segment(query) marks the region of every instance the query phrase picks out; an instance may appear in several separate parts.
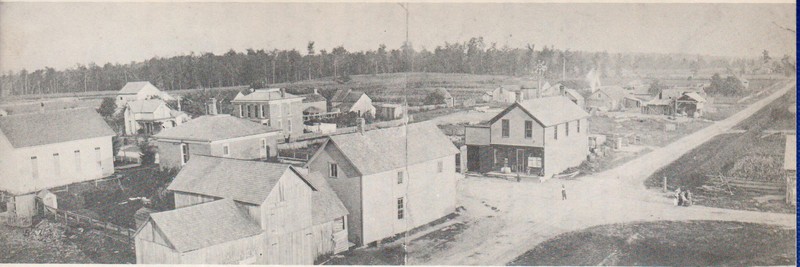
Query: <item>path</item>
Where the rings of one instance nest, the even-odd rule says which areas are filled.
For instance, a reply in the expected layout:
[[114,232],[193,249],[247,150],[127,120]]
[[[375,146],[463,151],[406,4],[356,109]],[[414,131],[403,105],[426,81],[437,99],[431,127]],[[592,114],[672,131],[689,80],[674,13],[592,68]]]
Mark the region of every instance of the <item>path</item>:
[[[545,183],[527,182],[519,183],[494,179],[468,178],[461,181],[459,185],[461,203],[467,210],[462,219],[470,226],[466,231],[456,236],[449,246],[430,255],[428,262],[414,258],[415,251],[423,251],[430,254],[430,248],[410,246],[411,264],[439,265],[503,265],[540,243],[559,234],[598,225],[640,221],[675,220],[711,220],[734,221],[773,224],[795,229],[795,214],[782,214],[735,210],[696,206],[687,208],[673,206],[666,194],[659,191],[645,189],[643,181],[657,170],[667,165],[692,149],[720,134],[724,133],[794,87],[793,80],[788,85],[730,117],[613,169],[594,175],[571,181],[552,180]],[[562,184],[566,186],[570,199],[561,201],[560,190]]]

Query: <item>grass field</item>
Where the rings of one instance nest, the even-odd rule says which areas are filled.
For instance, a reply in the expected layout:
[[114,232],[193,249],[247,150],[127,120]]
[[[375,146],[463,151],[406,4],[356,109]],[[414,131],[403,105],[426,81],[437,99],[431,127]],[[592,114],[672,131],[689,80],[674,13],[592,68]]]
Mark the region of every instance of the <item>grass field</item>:
[[[690,189],[698,199],[697,204],[716,207],[752,210],[784,212],[794,212],[795,209],[784,204],[780,200],[765,202],[756,200],[765,194],[734,189],[734,195],[715,191],[701,190],[704,186],[714,186],[718,181],[705,175],[722,174],[729,177],[739,175],[733,171],[735,166],[745,164],[758,175],[738,178],[759,181],[781,182],[782,165],[785,137],[780,134],[767,134],[766,130],[788,130],[796,128],[795,115],[787,108],[795,102],[796,92],[793,90],[734,127],[747,132],[724,134],[716,137],[691,151],[666,167],[658,171],[646,180],[645,185],[652,188],[661,188],[663,176],[668,178],[668,186],[673,189],[678,186],[684,189]],[[746,158],[760,160],[749,162]]]
[[620,224],[599,226],[560,235],[541,244],[512,261],[507,265],[570,265],[574,266],[593,265],[651,266],[717,266],[721,265],[740,266],[763,265],[793,265],[796,259],[795,242],[795,231],[773,226],[733,222],[694,221],[690,222],[657,222]]

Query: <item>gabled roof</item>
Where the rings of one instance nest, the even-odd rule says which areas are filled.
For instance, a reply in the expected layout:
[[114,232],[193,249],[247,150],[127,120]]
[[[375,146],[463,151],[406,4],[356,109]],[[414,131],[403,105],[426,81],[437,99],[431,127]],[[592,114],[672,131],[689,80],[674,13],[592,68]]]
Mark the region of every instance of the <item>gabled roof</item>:
[[565,89],[564,93],[567,95],[571,96],[577,100],[579,101],[583,101],[584,99],[584,98],[577,90],[573,89]]
[[42,145],[116,135],[115,133],[98,113],[90,108],[80,108],[78,109],[72,109],[54,110],[37,113],[32,113],[4,116],[0,116],[0,135],[4,135],[14,148]]
[[707,100],[703,97],[701,96],[697,93],[693,92],[688,92],[690,93],[686,93],[678,99],[687,99],[685,98],[691,99],[698,102],[706,102]]
[[147,87],[151,87],[157,90],[159,89],[150,83],[151,82],[145,81],[139,81],[137,82],[130,82],[126,83],[124,87],[119,91],[119,94],[136,94],[143,89]]
[[157,139],[170,139],[200,141],[208,142],[260,134],[279,131],[279,129],[275,129],[249,120],[235,117],[225,114],[221,115],[212,115],[202,116],[175,127],[164,129],[153,137]]
[[331,102],[338,102],[351,103],[351,104],[356,102],[360,99],[362,95],[365,95],[365,93],[360,91],[353,91],[350,89],[341,89],[343,90],[338,90],[331,99]]
[[228,198],[238,201],[258,205],[262,204],[283,175],[287,172],[296,173],[291,165],[286,164],[236,159],[197,155],[192,155],[192,157],[180,171],[168,187],[170,190],[223,198]]
[[140,100],[130,101],[126,104],[131,111],[135,113],[152,113],[156,111],[161,105],[166,105],[165,101],[158,99],[151,99],[147,100]]
[[231,101],[266,101],[287,99],[300,98],[299,96],[285,92],[281,93],[281,89],[277,88],[271,88],[267,89],[258,89],[251,93],[246,95],[240,93]]
[[150,217],[168,242],[179,252],[187,252],[227,242],[260,234],[264,231],[253,221],[229,198],[158,213],[151,213]]
[[312,94],[301,95],[303,98],[304,96],[303,103],[322,102],[326,102],[327,101],[325,97],[319,94],[315,94],[312,93]]
[[613,99],[622,101],[621,100],[627,95],[627,92],[622,87],[618,86],[602,86],[597,89],[597,92],[601,92]]
[[796,141],[796,135],[786,135],[785,149],[784,160],[784,170],[796,170],[796,148],[797,150]]
[[441,95],[446,99],[451,98],[453,98],[451,94],[444,88],[436,88],[435,91],[436,92]]
[[516,102],[504,110],[489,121],[489,124],[494,123],[514,108],[520,108],[535,120],[545,127],[589,117],[590,115],[579,106],[564,96],[556,96],[554,97],[548,97],[526,100],[520,102]]
[[706,95],[705,90],[701,87],[674,87],[676,88],[672,88],[662,89],[660,93],[660,94],[662,98],[677,98],[687,93],[693,92],[698,94],[701,95]]
[[407,139],[405,133],[404,126],[386,128],[348,134],[336,135],[331,136],[329,141],[323,146],[334,145],[353,165],[361,175],[368,175],[428,161],[459,153],[459,151],[433,122],[421,122],[407,125]]
[[337,218],[345,216],[349,214],[346,208],[322,174],[318,172],[308,173],[307,172],[303,174],[309,182],[311,182],[317,190],[312,193],[312,221],[313,225],[317,225],[323,223],[332,221]]

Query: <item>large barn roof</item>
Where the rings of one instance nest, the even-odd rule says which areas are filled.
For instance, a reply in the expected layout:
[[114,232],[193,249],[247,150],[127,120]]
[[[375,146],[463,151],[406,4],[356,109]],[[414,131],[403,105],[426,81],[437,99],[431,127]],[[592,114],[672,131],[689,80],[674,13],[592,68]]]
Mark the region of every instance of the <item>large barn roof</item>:
[[556,96],[554,97],[547,97],[527,100],[515,103],[510,106],[490,120],[490,124],[495,122],[501,118],[507,113],[513,109],[518,107],[522,109],[537,121],[545,127],[589,117],[589,114],[585,112],[582,108],[567,98],[562,96]]
[[[291,165],[286,164],[226,158],[198,155],[194,155],[180,171],[168,187],[169,190],[223,198],[228,198],[238,201],[259,205],[263,203],[285,172],[293,172]],[[306,180],[295,172],[301,179]]]
[[17,148],[49,144],[100,137],[116,135],[115,133],[108,125],[98,113],[90,108],[80,108],[76,109],[55,110],[36,113],[32,113],[4,116],[0,116],[0,134],[6,137],[13,147]]
[[235,117],[225,114],[217,115],[202,116],[175,127],[164,129],[153,137],[157,139],[170,139],[185,140],[204,141],[209,142],[266,133],[279,131],[279,129],[272,128],[249,120]]
[[331,136],[327,145],[333,143],[354,166],[361,175],[368,175],[398,168],[405,166],[428,161],[459,153],[458,149],[454,145],[441,131],[436,125],[430,122],[407,124],[407,139],[403,127],[394,127],[340,135]]
[[158,213],[151,213],[150,217],[177,252],[187,252],[227,242],[257,235],[263,232],[257,224],[249,219],[245,212],[238,207],[233,200],[227,199],[215,201]]
[[139,81],[137,82],[130,82],[126,83],[124,87],[119,91],[119,94],[136,94],[143,89],[147,87],[152,87],[158,90],[154,85],[147,81]]

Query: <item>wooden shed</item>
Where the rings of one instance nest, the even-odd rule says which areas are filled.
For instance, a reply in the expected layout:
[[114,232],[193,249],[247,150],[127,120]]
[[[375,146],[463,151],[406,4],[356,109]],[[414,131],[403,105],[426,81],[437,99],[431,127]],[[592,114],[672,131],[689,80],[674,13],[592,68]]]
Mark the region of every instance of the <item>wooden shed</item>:
[[137,264],[239,264],[254,263],[261,252],[265,235],[263,230],[255,223],[249,220],[245,211],[236,205],[233,200],[225,199],[174,210],[150,214],[150,218],[136,231],[135,238]]

